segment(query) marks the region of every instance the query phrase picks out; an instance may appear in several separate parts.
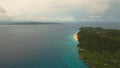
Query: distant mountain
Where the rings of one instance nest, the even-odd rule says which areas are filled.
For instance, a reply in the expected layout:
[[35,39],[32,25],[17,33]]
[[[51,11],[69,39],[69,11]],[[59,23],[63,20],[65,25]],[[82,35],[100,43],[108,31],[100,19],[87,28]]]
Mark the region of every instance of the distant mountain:
[[45,22],[4,22],[6,23],[3,22],[0,24],[5,25],[41,25],[54,24],[60,24],[62,23],[57,23]]

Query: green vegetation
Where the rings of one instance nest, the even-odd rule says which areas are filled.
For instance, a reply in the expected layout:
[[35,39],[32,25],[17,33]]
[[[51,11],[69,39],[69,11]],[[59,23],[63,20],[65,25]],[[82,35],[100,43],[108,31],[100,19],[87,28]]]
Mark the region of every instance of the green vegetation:
[[105,29],[97,27],[98,28],[86,27],[82,27],[78,33],[78,40],[80,43],[78,44],[79,52],[80,55],[82,59],[83,58],[87,64],[89,64],[91,68],[120,68],[120,30],[110,29]]

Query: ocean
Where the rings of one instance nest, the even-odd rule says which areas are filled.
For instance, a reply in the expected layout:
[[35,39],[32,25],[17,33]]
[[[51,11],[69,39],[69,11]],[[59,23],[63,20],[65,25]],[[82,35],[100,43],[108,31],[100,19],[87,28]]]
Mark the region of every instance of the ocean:
[[108,29],[120,29],[120,24],[118,23],[73,23],[69,24],[48,24],[42,25],[0,25],[0,68],[89,68],[89,67],[80,57],[78,53],[78,49],[77,46],[78,42],[73,39],[73,35],[77,32],[78,32],[80,27],[102,27]]

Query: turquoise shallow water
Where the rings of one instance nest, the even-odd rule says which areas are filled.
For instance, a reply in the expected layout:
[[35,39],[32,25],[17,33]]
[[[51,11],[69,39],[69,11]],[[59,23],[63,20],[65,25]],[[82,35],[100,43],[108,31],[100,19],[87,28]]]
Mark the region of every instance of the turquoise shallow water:
[[80,55],[79,57],[77,50],[78,52],[77,46],[78,42],[73,39],[73,35],[75,34],[72,34],[76,32],[75,31],[69,35],[67,35],[65,40],[62,41],[62,44],[61,42],[57,42],[60,43],[61,45],[56,46],[57,51],[64,62],[69,65],[70,68],[90,68],[82,61],[84,60],[80,59]]

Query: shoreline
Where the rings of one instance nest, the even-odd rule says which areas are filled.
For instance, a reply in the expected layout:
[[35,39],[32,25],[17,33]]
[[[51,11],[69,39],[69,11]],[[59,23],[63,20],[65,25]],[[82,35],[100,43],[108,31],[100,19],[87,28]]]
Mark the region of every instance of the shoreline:
[[[94,68],[96,68],[94,66],[90,64],[88,60],[83,58],[83,57],[80,53],[81,58],[89,67]],[[78,39],[78,32],[76,32],[73,37],[74,40],[78,42],[79,42]]]
[[78,42],[78,32],[76,32],[73,37],[74,40]]

